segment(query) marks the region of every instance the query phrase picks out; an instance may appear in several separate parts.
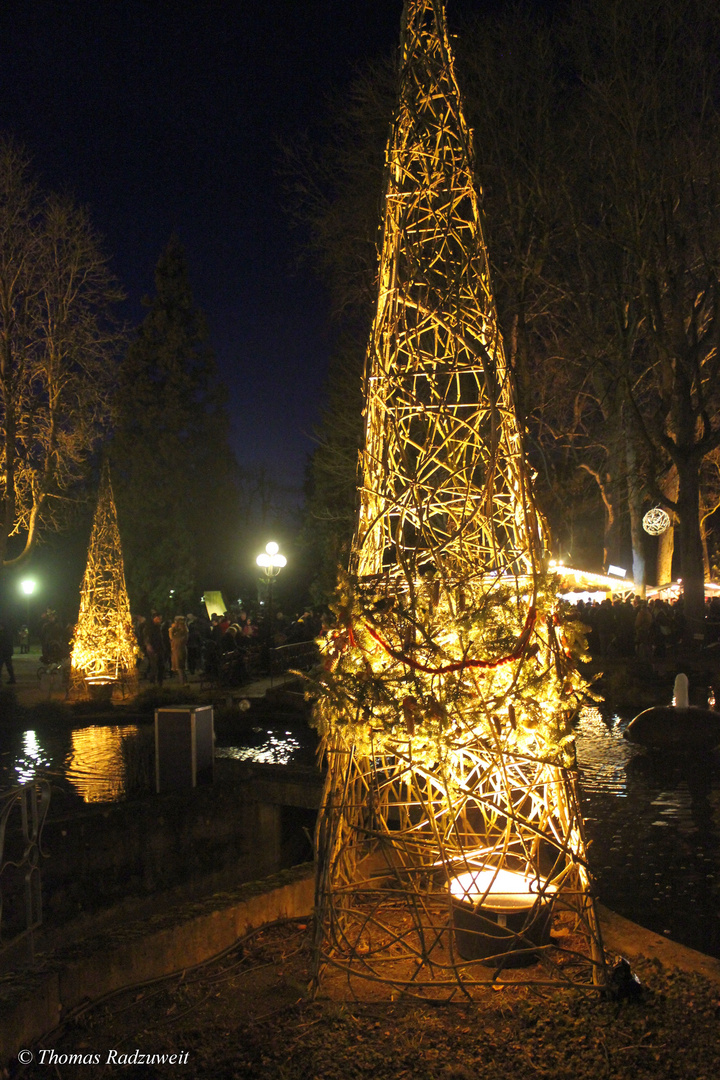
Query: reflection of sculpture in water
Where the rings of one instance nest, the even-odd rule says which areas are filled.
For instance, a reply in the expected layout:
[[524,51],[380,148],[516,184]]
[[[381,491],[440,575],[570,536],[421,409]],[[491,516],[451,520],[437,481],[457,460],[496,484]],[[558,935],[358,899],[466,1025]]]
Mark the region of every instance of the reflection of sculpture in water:
[[94,726],[71,731],[72,746],[66,762],[66,776],[86,802],[113,802],[123,798],[127,793],[128,783],[126,755],[123,751],[123,740],[137,739],[140,730],[134,726]]
[[626,767],[627,781],[627,799],[640,810],[648,807],[661,808],[663,824],[673,827],[673,834],[680,836],[695,835],[720,850],[720,837],[718,813],[720,801],[720,763],[712,758],[692,756],[681,757],[664,754],[641,754],[630,759]]

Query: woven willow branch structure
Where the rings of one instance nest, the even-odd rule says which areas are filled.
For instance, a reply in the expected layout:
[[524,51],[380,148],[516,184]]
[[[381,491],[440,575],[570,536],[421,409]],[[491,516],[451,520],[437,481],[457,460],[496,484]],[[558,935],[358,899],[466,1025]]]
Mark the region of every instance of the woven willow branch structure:
[[101,478],[98,500],[91,533],[86,568],[82,584],[79,615],[71,650],[71,665],[73,681],[113,681],[125,679],[134,674],[137,649],[125,579],[120,536],[109,468],[105,463]]
[[363,980],[379,981],[405,993],[448,998],[503,980],[589,987],[603,980],[603,952],[591,893],[575,779],[572,723],[586,690],[572,659],[583,650],[582,628],[565,621],[544,566],[542,529],[533,500],[493,296],[468,129],[465,122],[440,0],[407,0],[403,18],[399,99],[387,151],[387,179],[378,300],[365,371],[365,443],[360,464],[359,516],[349,571],[339,582],[336,628],[323,640],[324,661],[314,715],[327,765],[325,796],[317,830],[316,929],[316,985],[340,972],[360,994]]

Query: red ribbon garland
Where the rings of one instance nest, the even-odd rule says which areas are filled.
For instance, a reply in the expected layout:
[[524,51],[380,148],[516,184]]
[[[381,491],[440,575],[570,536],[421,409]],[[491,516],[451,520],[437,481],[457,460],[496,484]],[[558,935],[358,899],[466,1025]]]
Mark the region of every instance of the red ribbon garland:
[[536,608],[530,606],[526,620],[515,650],[511,653],[496,660],[471,660],[467,659],[437,668],[432,668],[413,659],[394,649],[368,624],[363,623],[370,634],[392,658],[410,666],[412,669],[433,675],[461,671],[466,668],[475,668],[492,669],[517,659],[522,655],[536,620]]

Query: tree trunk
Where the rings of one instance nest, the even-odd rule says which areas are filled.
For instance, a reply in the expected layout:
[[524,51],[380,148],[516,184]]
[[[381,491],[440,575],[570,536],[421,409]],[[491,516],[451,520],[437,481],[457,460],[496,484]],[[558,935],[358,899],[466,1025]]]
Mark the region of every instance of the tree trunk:
[[643,493],[642,486],[638,474],[637,457],[635,448],[633,432],[629,430],[625,437],[629,513],[630,517],[632,552],[632,563],[634,587],[635,594],[645,598],[646,592],[646,563],[644,549],[644,531],[642,525],[643,511],[642,507]]
[[707,536],[707,532],[704,519],[700,521],[701,538],[703,553],[704,578],[705,582],[710,581],[711,577],[710,563]]
[[698,646],[704,635],[704,572],[703,549],[699,519],[700,499],[699,468],[694,455],[688,455],[686,459],[678,461],[678,481],[679,538],[687,645]]
[[606,467],[607,473],[604,491],[606,502],[606,510],[604,548],[604,570],[607,571],[609,564],[622,565],[624,545],[623,540],[623,503],[627,497],[624,481],[623,452],[618,439],[614,439],[608,449]]
[[[658,588],[670,584],[672,580],[672,566],[674,550],[675,529],[674,525],[675,517],[670,510],[671,523],[666,532],[658,538],[656,580]],[[673,503],[677,502],[678,494],[678,474],[676,468],[673,464],[660,484],[663,494]]]

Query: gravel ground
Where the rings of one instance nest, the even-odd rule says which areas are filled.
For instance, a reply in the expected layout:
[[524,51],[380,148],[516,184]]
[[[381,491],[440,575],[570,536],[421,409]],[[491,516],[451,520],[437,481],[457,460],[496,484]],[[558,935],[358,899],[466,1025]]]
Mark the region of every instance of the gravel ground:
[[310,927],[301,923],[282,923],[252,934],[219,959],[182,975],[131,989],[78,1012],[33,1050],[34,1060],[29,1066],[12,1065],[9,1076],[61,1080],[118,1076],[151,1080],[179,1075],[195,1078],[281,1080],[483,1080],[509,1076],[616,1080],[716,1080],[720,1066],[720,986],[700,977],[662,968],[657,962],[641,961],[634,970],[644,986],[639,1000],[602,1000],[597,993],[538,993],[524,987],[487,990],[474,1004],[431,1004],[407,1000],[387,1001],[387,989],[379,987],[377,1000],[355,1002],[322,996],[312,1002],[306,994],[310,975]]

